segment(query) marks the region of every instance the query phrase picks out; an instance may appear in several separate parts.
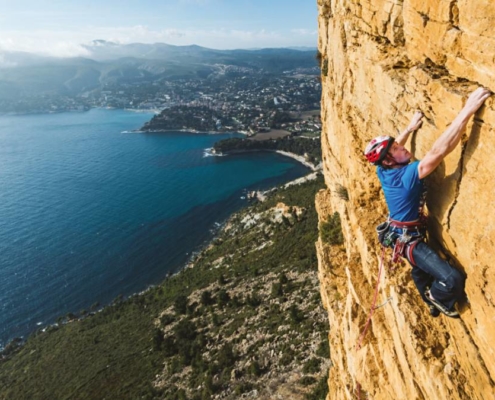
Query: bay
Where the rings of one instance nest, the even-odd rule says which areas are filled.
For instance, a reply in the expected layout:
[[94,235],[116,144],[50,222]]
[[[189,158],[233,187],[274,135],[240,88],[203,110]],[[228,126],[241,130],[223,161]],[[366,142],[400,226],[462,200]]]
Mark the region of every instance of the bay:
[[247,190],[266,189],[304,175],[308,170],[292,159],[273,153],[258,153],[221,157],[207,157],[205,150],[212,147],[215,141],[240,134],[196,134],[180,132],[154,133],[132,133],[153,115],[117,110],[93,109],[87,112],[0,117],[0,346],[14,337],[26,336],[33,331],[56,321],[59,316],[88,309],[96,302],[107,304],[120,295],[127,296],[160,282],[170,273],[177,272],[194,251],[211,239],[215,227],[247,203],[242,198]]

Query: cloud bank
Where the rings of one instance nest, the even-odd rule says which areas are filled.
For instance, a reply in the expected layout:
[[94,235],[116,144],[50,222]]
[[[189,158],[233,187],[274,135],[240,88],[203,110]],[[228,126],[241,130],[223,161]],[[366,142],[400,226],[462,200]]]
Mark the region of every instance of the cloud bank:
[[96,39],[101,39],[123,44],[136,42],[143,43],[152,43],[161,42],[176,45],[189,45],[194,44],[206,47],[218,49],[259,48],[276,47],[306,46],[315,47],[317,42],[317,32],[305,29],[293,29],[285,31],[253,30],[212,29],[180,29],[174,28],[155,30],[142,25],[127,27],[116,27],[112,28],[90,27],[73,31],[60,31],[40,30],[27,32],[23,31],[5,31],[0,34],[0,50],[29,52],[46,55],[61,57],[89,56],[88,52],[81,44],[88,43]]

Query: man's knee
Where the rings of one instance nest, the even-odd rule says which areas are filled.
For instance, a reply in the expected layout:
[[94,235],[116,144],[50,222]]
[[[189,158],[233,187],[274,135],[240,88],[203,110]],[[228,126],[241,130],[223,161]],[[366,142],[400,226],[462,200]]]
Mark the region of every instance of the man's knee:
[[439,280],[439,284],[444,287],[446,291],[460,291],[464,290],[465,278],[464,274],[460,271],[453,267],[450,273],[445,279]]

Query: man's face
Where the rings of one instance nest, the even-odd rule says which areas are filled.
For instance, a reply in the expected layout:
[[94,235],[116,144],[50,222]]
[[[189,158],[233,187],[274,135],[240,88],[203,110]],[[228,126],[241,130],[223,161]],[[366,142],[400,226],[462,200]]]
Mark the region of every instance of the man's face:
[[398,144],[395,141],[389,150],[389,154],[394,158],[397,163],[401,164],[406,163],[410,161],[412,156],[410,152],[404,148],[404,146]]

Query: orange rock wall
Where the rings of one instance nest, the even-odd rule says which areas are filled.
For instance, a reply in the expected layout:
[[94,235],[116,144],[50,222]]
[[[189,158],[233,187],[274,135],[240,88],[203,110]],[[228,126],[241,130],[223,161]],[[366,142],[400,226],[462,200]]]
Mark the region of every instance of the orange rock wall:
[[[387,210],[374,169],[363,159],[363,150],[370,139],[381,134],[393,135],[407,126],[415,110],[420,109],[426,115],[423,127],[409,139],[407,146],[420,160],[461,109],[469,93],[481,84],[495,91],[495,2],[491,0],[468,1],[422,0],[317,0],[319,15],[319,51],[322,57],[322,138],[324,173],[328,188],[316,197],[321,221],[334,212],[340,212],[345,239],[344,247],[330,246],[319,241],[317,245],[322,297],[329,316],[332,367],[329,375],[330,399],[357,399],[357,387],[361,388],[360,399],[495,399],[495,166],[495,106],[492,97],[469,124],[462,142],[427,179],[431,242],[467,274],[466,290],[470,303],[463,308],[460,320],[430,317],[411,280],[409,267],[405,265],[393,271],[384,268],[380,281],[376,311],[359,352],[356,347],[372,303],[379,267],[380,251],[374,233],[374,227],[386,217]],[[347,189],[348,199],[342,195],[342,188]]]

